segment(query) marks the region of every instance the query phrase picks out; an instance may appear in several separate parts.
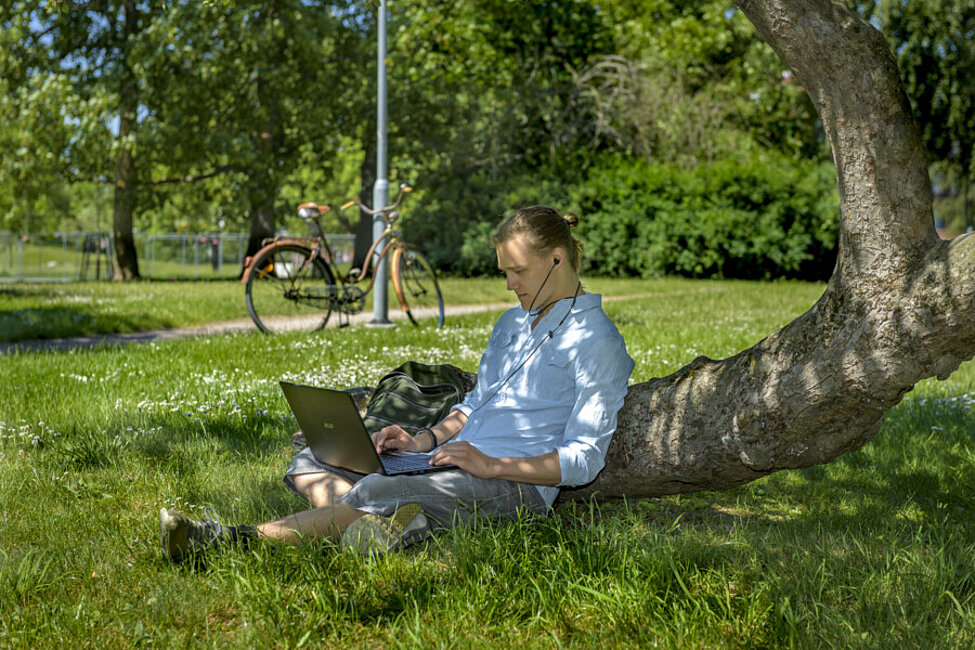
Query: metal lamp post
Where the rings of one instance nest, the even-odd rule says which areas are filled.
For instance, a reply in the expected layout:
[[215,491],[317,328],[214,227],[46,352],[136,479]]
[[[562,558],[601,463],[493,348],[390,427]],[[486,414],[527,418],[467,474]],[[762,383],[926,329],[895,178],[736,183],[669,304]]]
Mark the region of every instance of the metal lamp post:
[[[385,69],[386,47],[386,0],[380,0],[378,11],[377,86],[377,169],[373,195],[373,210],[388,205],[387,153],[386,130],[386,78]],[[375,326],[384,326],[389,325],[387,305],[387,284],[388,272],[386,259],[378,261],[376,269],[376,278],[373,297],[373,319],[369,324]],[[375,240],[382,236],[385,228],[381,213],[374,215],[373,236]]]

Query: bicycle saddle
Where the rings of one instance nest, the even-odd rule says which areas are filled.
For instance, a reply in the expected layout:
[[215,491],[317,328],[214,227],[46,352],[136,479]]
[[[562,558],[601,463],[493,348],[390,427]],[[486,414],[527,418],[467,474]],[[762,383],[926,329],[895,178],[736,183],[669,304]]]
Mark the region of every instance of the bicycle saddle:
[[327,205],[318,205],[313,202],[300,204],[298,207],[299,212],[299,216],[306,216],[302,211],[314,209],[318,211],[319,215],[323,215],[332,209]]

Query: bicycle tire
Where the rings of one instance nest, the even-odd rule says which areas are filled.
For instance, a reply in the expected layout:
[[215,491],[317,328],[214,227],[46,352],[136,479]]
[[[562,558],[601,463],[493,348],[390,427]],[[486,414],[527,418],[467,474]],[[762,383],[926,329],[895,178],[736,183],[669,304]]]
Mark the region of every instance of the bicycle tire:
[[406,247],[397,250],[393,267],[394,279],[394,286],[398,287],[397,294],[403,309],[411,322],[415,325],[420,325],[419,319],[436,317],[436,327],[442,329],[445,317],[444,301],[435,272],[424,256],[414,249]]
[[317,331],[325,327],[331,314],[331,300],[336,291],[333,275],[322,259],[316,256],[309,261],[313,254],[312,249],[298,244],[285,243],[273,246],[262,253],[253,261],[251,273],[246,284],[246,301],[249,314],[259,329],[269,334],[291,331]]

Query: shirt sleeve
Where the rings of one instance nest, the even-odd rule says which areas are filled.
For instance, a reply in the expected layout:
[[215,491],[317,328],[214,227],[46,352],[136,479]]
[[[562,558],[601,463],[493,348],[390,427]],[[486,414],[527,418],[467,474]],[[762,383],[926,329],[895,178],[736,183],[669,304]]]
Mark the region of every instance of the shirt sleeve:
[[617,334],[593,342],[582,349],[575,364],[576,400],[565,429],[563,444],[557,447],[561,472],[560,486],[575,486],[593,481],[605,464],[605,456],[610,442],[617,425],[617,414],[623,404],[629,379],[635,365],[626,351],[622,338]]

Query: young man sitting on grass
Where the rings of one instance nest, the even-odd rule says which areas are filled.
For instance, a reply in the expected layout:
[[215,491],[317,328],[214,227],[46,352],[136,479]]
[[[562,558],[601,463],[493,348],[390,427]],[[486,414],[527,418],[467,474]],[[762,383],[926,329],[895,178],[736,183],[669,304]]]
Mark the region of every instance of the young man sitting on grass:
[[542,515],[550,509],[561,487],[590,483],[602,468],[634,364],[618,331],[601,308],[601,296],[583,291],[578,275],[581,245],[571,233],[579,219],[544,206],[523,208],[501,222],[493,238],[499,266],[521,305],[504,313],[495,326],[479,365],[477,386],[443,421],[414,437],[395,424],[373,435],[377,450],[434,451],[431,465],[457,465],[454,469],[418,475],[365,475],[318,462],[307,448],[294,457],[283,481],[311,504],[312,509],[255,526],[223,526],[214,521],[195,521],[167,508],[160,512],[160,535],[164,557],[177,562],[219,544],[265,539],[291,543],[324,536],[368,554],[406,547],[434,529],[466,524],[479,517],[512,517],[524,508]]

